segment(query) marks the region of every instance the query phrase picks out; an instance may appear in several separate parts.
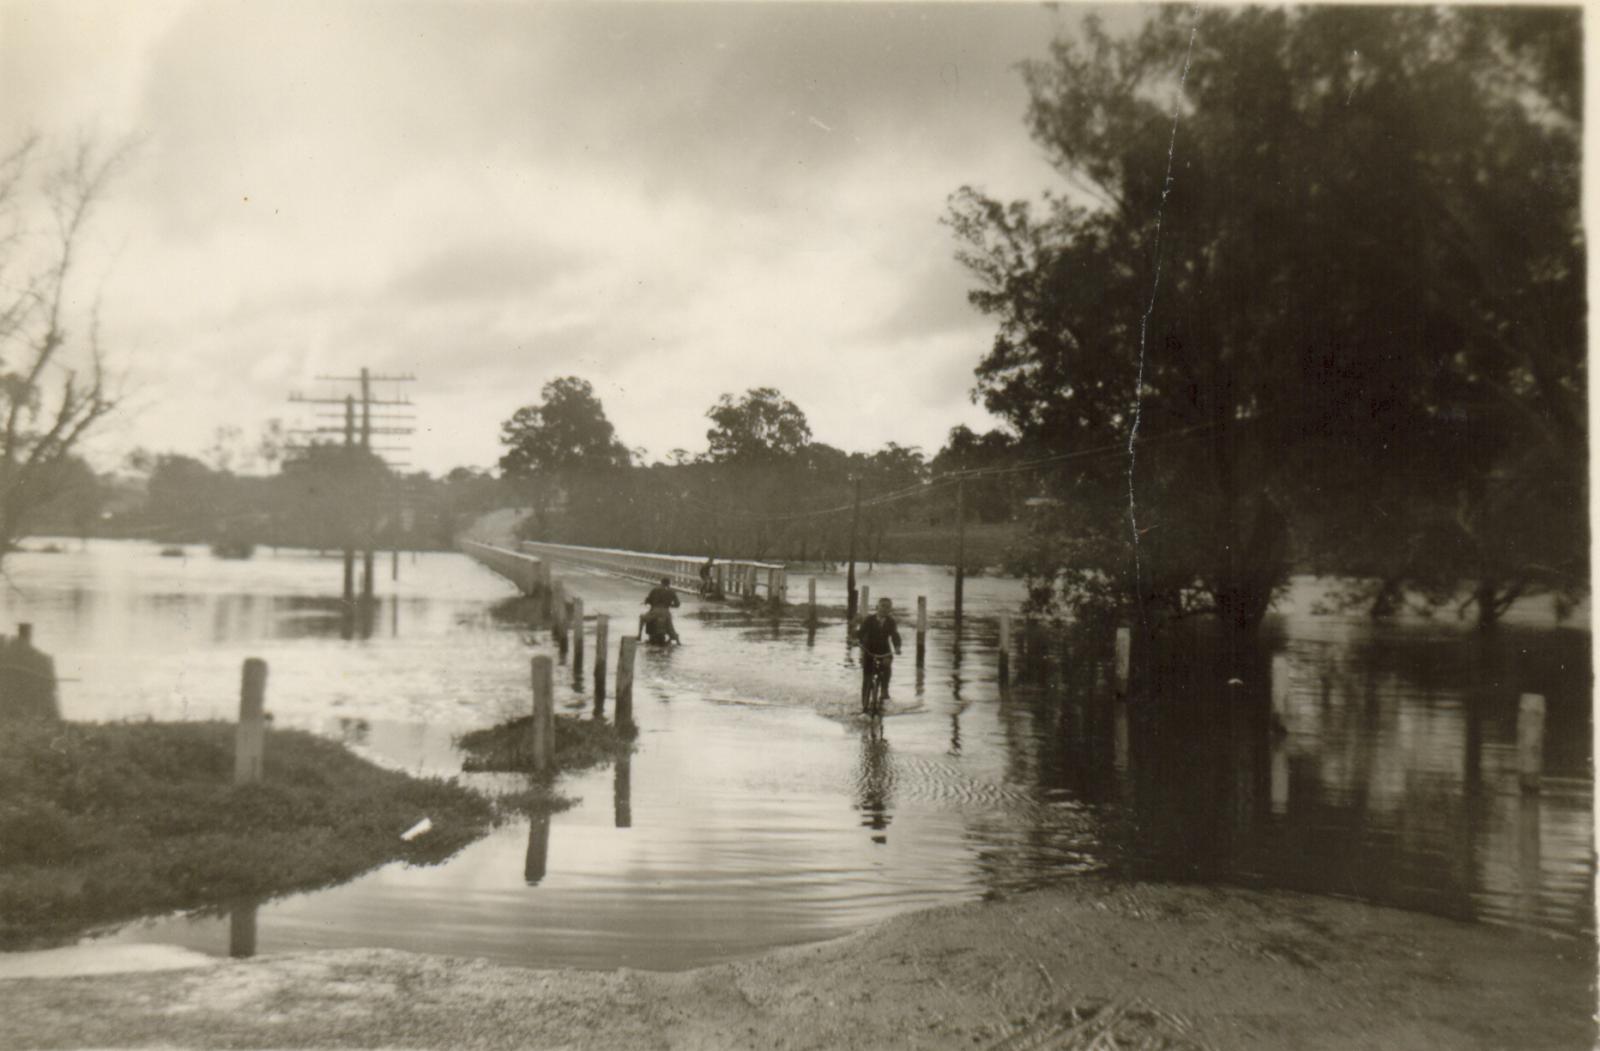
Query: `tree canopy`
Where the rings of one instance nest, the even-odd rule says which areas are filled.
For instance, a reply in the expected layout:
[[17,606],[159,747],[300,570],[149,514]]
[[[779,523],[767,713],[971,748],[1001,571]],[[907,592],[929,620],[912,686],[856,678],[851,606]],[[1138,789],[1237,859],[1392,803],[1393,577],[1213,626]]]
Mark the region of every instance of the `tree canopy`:
[[546,382],[541,391],[541,403],[520,408],[501,427],[501,444],[507,447],[498,464],[507,477],[525,478],[541,473],[560,473],[582,468],[626,467],[631,461],[630,451],[618,438],[589,382],[577,377],[565,377]]
[[[1031,98],[1026,125],[1064,180],[1038,203],[998,201],[968,187],[954,195],[948,217],[977,286],[970,299],[999,323],[993,345],[977,369],[977,393],[1032,449],[1086,455],[1054,472],[1054,485],[1068,493],[1055,565],[1039,567],[1071,602],[1123,602],[1144,621],[1207,611],[1247,630],[1259,624],[1297,551],[1337,537],[1341,571],[1384,560],[1399,577],[1476,580],[1480,617],[1493,618],[1506,595],[1586,577],[1583,245],[1579,223],[1578,16],[1574,10],[1307,7],[1290,9],[1164,10],[1130,36],[1113,37],[1094,19],[1023,71]],[[1346,528],[1375,499],[1404,509],[1401,519]],[[1538,501],[1537,523],[1517,522],[1513,507]],[[1397,547],[1429,553],[1425,560],[1394,559]]]
[[811,439],[811,430],[803,412],[773,387],[750,388],[737,402],[731,394],[724,394],[705,414],[715,425],[707,431],[708,456],[712,461],[757,460],[794,455],[808,445]]

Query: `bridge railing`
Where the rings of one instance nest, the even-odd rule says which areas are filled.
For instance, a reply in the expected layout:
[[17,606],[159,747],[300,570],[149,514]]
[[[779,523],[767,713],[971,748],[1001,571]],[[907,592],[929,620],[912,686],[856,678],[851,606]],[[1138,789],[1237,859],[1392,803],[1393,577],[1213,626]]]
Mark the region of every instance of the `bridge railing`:
[[[697,593],[701,585],[701,571],[707,559],[694,556],[670,555],[523,540],[519,545],[520,551],[538,558],[587,566],[641,581],[657,582],[664,577],[670,580],[673,587]],[[782,564],[745,560],[716,559],[712,568],[718,591],[727,596],[757,597],[763,595],[769,600],[786,600],[786,569]]]
[[548,562],[534,555],[520,552],[511,549],[464,539],[459,543],[463,552],[510,580],[526,595],[533,595],[549,587]]

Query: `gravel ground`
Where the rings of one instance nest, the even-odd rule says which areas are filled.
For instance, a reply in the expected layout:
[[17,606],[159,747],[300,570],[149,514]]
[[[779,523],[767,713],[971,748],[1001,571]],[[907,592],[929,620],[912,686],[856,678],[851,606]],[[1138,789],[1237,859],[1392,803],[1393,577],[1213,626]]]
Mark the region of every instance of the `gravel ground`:
[[1593,1048],[1595,946],[1298,894],[1085,880],[1050,891],[910,914],[844,939],[682,973],[539,971],[444,957],[366,950],[283,955],[151,973],[0,979],[0,1048],[76,1047],[764,1048],[1290,1048],[1449,1048]]

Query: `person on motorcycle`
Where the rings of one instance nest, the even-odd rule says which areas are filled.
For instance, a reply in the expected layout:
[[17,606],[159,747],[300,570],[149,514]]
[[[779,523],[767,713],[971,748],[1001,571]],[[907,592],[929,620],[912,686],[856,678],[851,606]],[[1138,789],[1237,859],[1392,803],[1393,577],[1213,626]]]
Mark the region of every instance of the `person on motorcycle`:
[[[863,706],[867,703],[869,689],[871,685],[874,665],[891,654],[891,643],[894,655],[900,654],[902,644],[896,622],[892,614],[892,601],[888,598],[879,598],[875,612],[862,620],[858,630],[858,640],[862,649],[862,663],[863,673],[862,692]],[[883,697],[887,701],[892,662],[884,659],[882,671],[884,690]]]
[[680,607],[680,600],[671,586],[670,577],[662,577],[659,585],[650,591],[644,601],[649,608],[648,612],[640,616],[640,636],[644,635],[648,626],[651,636],[664,635],[680,646],[682,641],[675,629],[670,609]]

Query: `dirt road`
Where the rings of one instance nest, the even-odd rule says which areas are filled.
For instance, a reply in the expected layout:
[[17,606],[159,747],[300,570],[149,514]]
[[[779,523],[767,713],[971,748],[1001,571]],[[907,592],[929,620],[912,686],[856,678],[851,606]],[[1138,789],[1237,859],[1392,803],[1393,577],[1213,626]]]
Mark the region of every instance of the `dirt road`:
[[464,960],[381,951],[343,951],[268,957],[158,973],[0,980],[0,1048],[75,1047],[823,1048],[1591,1048],[1594,1044],[1594,946],[1309,896],[1232,889],[1122,884],[1090,880],[1014,898],[910,914],[848,938],[684,973],[537,971]]

